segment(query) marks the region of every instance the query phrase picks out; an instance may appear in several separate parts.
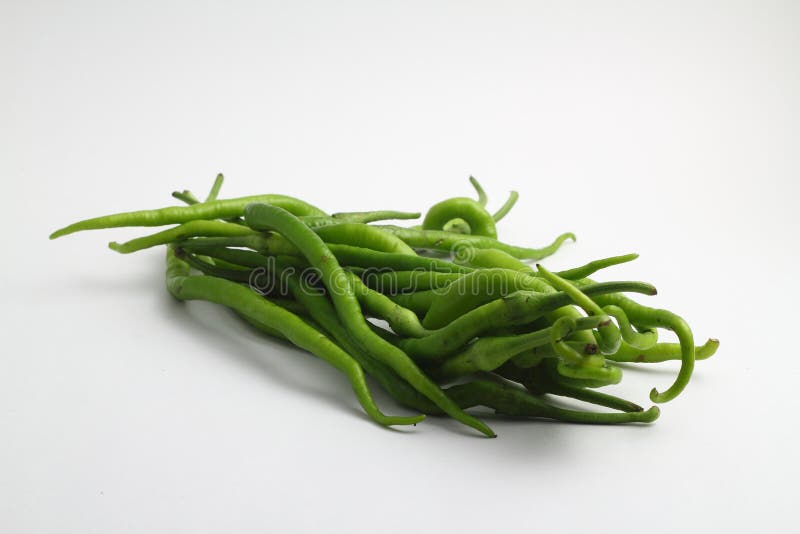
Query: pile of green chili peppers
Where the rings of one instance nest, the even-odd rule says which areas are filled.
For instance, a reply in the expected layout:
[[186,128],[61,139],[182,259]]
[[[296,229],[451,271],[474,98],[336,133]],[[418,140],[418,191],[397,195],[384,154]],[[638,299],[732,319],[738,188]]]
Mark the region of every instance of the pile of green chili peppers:
[[[688,385],[695,361],[712,356],[720,343],[713,338],[696,347],[689,324],[672,312],[639,304],[626,294],[656,295],[656,289],[648,283],[633,281],[596,282],[590,278],[596,271],[636,259],[636,254],[601,259],[558,273],[528,262],[550,256],[573,235],[566,232],[544,248],[515,247],[497,240],[497,223],[512,209],[519,196],[514,192],[495,214],[486,210],[487,195],[476,179],[469,177],[478,198],[459,197],[444,200],[430,207],[419,226],[403,227],[384,223],[420,218],[420,213],[389,211],[329,213],[294,197],[271,194],[218,200],[223,177],[218,175],[207,198],[201,202],[189,190],[172,194],[186,205],[115,214],[81,221],[53,232],[52,239],[83,230],[174,225],[167,229],[123,243],[110,242],[112,251],[130,253],[165,244],[167,290],[178,300],[204,300],[227,306],[256,328],[270,336],[285,339],[331,364],[346,375],[363,410],[380,425],[415,425],[429,415],[448,415],[490,437],[496,436],[486,423],[464,410],[482,405],[504,416],[602,424],[654,421],[660,413],[656,405],[646,410],[632,402],[600,391],[601,387],[621,382],[622,370],[616,363],[652,363],[679,359],[681,367],[673,384],[666,391],[651,390],[650,399],[659,404],[673,399]],[[420,414],[408,416],[385,415],[372,399],[367,374],[401,405]],[[555,398],[569,398],[610,409],[573,409]],[[658,342],[658,328],[674,331],[679,343]]]

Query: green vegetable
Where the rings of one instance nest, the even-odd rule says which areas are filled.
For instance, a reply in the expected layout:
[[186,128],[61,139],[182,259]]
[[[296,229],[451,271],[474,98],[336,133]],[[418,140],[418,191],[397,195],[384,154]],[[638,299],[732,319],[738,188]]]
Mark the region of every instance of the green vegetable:
[[[172,194],[187,205],[121,213],[80,221],[53,232],[51,239],[83,230],[136,226],[165,226],[157,232],[122,243],[110,242],[110,249],[125,254],[163,245],[167,248],[167,289],[178,300],[207,300],[230,308],[264,335],[282,338],[328,362],[347,376],[357,399],[370,418],[381,425],[415,425],[427,415],[447,415],[487,436],[495,436],[487,424],[464,410],[482,405],[504,416],[522,419],[538,417],[570,422],[604,424],[653,422],[661,412],[598,390],[623,379],[620,362],[636,364],[680,360],[681,366],[674,383],[662,393],[653,388],[649,397],[658,404],[674,399],[688,384],[696,362],[714,355],[720,343],[715,338],[696,348],[689,324],[675,313],[634,302],[626,293],[657,294],[651,283],[630,281],[596,282],[588,278],[603,269],[637,259],[636,253],[605,258],[557,272],[525,262],[550,256],[575,235],[566,232],[544,248],[515,247],[497,239],[497,224],[514,206],[520,196],[514,191],[493,216],[485,209],[489,198],[478,180],[469,177],[478,198],[454,197],[433,204],[419,228],[369,224],[382,221],[417,219],[420,213],[386,210],[328,213],[297,198],[270,194],[218,200],[223,178],[220,174],[203,202],[186,189]],[[374,402],[366,380],[366,374],[400,405],[416,411],[419,415],[391,416],[383,414]],[[564,397],[615,411],[568,409],[552,404],[550,397]],[[672,330],[679,343],[658,343],[658,329]]]

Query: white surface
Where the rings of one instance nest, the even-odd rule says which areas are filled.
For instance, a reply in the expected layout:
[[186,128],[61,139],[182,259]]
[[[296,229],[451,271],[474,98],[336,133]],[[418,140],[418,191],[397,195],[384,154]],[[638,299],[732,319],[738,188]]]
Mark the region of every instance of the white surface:
[[[788,531],[795,517],[799,361],[795,343],[799,149],[798,4],[790,2],[462,3],[201,4],[6,2],[0,4],[0,165],[3,175],[3,348],[0,381],[0,531],[10,533],[589,531],[613,527],[615,532]],[[205,304],[178,305],[163,290],[161,250],[120,257],[105,248],[105,242],[143,233],[129,229],[79,234],[48,243],[47,233],[77,218],[170,203],[169,191],[186,187],[203,194],[218,170],[227,173],[223,196],[270,192],[291,193],[330,210],[423,209],[448,195],[469,195],[468,173],[483,179],[495,207],[512,187],[521,193],[521,202],[499,229],[506,241],[538,245],[569,229],[580,239],[547,262],[552,267],[572,266],[597,257],[637,251],[642,257],[601,277],[652,280],[661,293],[650,301],[687,317],[699,341],[714,335],[723,341],[717,357],[699,364],[690,387],[649,427],[596,427],[489,419],[500,438],[483,440],[451,421],[434,419],[410,431],[381,430],[362,414],[342,377],[317,359],[255,335],[224,310]],[[670,384],[674,365],[627,372],[620,391],[643,404],[650,387]],[[403,412],[381,395],[386,412]]]

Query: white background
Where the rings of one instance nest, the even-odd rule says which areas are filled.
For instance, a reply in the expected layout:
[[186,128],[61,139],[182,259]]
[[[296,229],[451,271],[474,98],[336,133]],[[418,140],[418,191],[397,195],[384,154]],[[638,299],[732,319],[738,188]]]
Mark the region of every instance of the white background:
[[[0,3],[0,161],[3,200],[2,353],[0,360],[0,531],[6,533],[303,532],[566,532],[788,531],[796,519],[799,358],[797,341],[798,179],[800,168],[800,5],[795,2],[343,2],[316,3],[4,2]],[[329,210],[395,209],[423,210],[444,197],[472,194],[466,179],[471,172],[485,182],[494,208],[513,187],[522,199],[499,229],[505,241],[537,246],[568,230],[579,238],[546,263],[556,269],[615,254],[638,251],[642,258],[598,277],[652,281],[660,290],[649,302],[675,310],[688,319],[699,342],[717,336],[723,344],[715,358],[699,363],[692,383],[652,426],[598,427],[488,419],[500,437],[486,440],[450,421],[434,418],[410,430],[382,430],[364,416],[341,375],[308,354],[257,336],[224,309],[201,303],[177,304],[164,292],[161,249],[122,257],[105,248],[106,242],[142,234],[141,228],[91,232],[48,242],[49,232],[78,218],[169,204],[171,190],[189,188],[203,195],[218,170],[227,174],[222,196],[275,192],[296,195]],[[670,385],[676,366],[627,370],[618,392],[645,404],[650,387]],[[377,398],[388,413],[404,412],[381,394]]]

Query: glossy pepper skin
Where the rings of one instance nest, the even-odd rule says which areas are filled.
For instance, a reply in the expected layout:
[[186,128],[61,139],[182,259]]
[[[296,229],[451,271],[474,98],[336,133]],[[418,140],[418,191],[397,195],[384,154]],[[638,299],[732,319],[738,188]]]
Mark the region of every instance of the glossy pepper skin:
[[[495,434],[484,422],[463,410],[476,406],[488,407],[507,417],[534,417],[589,424],[652,423],[660,414],[658,407],[644,408],[632,402],[595,389],[621,381],[623,372],[616,362],[645,363],[680,360],[681,367],[673,384],[662,392],[652,389],[653,402],[671,401],[687,386],[696,361],[713,356],[720,343],[714,338],[695,348],[692,331],[684,319],[672,312],[640,304],[626,294],[656,295],[649,283],[630,281],[597,282],[588,278],[603,269],[634,260],[636,254],[609,257],[557,272],[524,261],[550,256],[575,235],[566,232],[544,248],[511,246],[497,239],[497,222],[507,215],[520,197],[514,191],[493,216],[485,209],[489,199],[480,183],[470,176],[478,200],[457,196],[434,204],[417,228],[370,224],[390,220],[410,220],[420,217],[418,212],[386,210],[328,213],[297,198],[272,194],[217,200],[223,179],[220,174],[203,202],[186,189],[172,195],[188,205],[120,213],[80,221],[53,232],[51,239],[79,231],[128,226],[174,226],[122,243],[110,242],[112,250],[126,254],[165,244],[167,248],[167,290],[180,301],[203,300],[227,306],[264,334],[284,339],[329,363],[346,375],[364,412],[379,425],[415,425],[427,415],[448,415],[491,438]],[[374,402],[365,376],[369,375],[398,403],[419,412],[414,416],[386,416]],[[568,409],[549,403],[549,396],[565,397],[616,410],[612,413]],[[658,329],[672,330],[679,343],[658,343]]]

